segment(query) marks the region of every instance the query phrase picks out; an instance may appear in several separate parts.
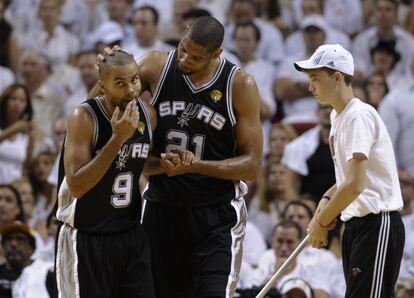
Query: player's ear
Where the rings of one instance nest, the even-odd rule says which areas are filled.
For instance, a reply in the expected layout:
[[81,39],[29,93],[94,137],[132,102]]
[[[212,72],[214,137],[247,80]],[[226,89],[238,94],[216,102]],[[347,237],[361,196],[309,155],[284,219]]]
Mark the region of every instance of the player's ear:
[[105,88],[104,83],[101,79],[100,81],[99,79],[98,84],[102,93],[105,93]]
[[220,48],[216,49],[213,53],[213,58],[215,59],[217,58],[222,54],[223,50],[222,48]]

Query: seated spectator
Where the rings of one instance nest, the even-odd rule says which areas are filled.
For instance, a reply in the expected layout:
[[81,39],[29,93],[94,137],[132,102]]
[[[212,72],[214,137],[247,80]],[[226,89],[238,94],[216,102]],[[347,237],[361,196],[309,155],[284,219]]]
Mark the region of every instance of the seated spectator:
[[106,21],[98,26],[98,27],[88,34],[86,35],[84,43],[82,49],[86,51],[92,50],[93,51],[98,51],[99,53],[103,53],[106,46],[111,48],[116,45],[120,45],[124,39],[124,33],[122,29],[121,25],[116,22],[112,21]]
[[17,220],[24,221],[24,214],[23,207],[20,195],[16,188],[8,184],[0,184],[0,226],[9,223],[14,222],[12,221]]
[[379,72],[385,76],[387,85],[393,88],[397,88],[405,81],[402,74],[399,70],[394,68],[401,58],[400,54],[395,48],[396,40],[382,40],[380,39],[377,45],[374,46],[371,50],[371,56],[373,67],[373,72]]
[[33,232],[27,224],[19,221],[0,226],[1,243],[6,255],[6,267],[10,268],[19,273],[18,277],[12,284],[12,293],[11,297],[18,298],[32,297],[33,296],[26,296],[35,294],[37,298],[48,298],[49,294],[46,287],[46,277],[49,270],[53,267],[53,263],[48,263],[41,260],[32,260],[32,255],[36,248],[36,244]]
[[315,127],[307,131],[290,143],[286,145],[283,156],[282,162],[286,167],[286,183],[287,195],[289,199],[295,199],[301,194],[308,193],[316,199],[316,204],[318,204],[320,199],[327,189],[329,189],[335,182],[335,176],[334,167],[329,146],[329,134],[331,126],[330,119],[330,114],[333,108],[329,105],[326,104],[318,106],[318,119],[319,124]]
[[133,29],[128,19],[128,15],[130,15],[130,10],[132,7],[132,1],[128,0],[107,0],[101,4],[105,5],[106,11],[109,21],[115,22],[121,26],[123,37],[122,41],[126,43],[130,43],[134,40],[134,36]]
[[[285,205],[287,202],[285,192],[285,166],[275,161],[269,160],[267,165],[266,165],[263,179],[259,183],[258,195],[255,201],[252,202],[249,207],[249,220],[256,225],[262,233],[268,243],[271,243],[273,227],[281,219],[281,215]],[[267,219],[267,224],[264,224],[263,215],[265,215]]]
[[52,210],[54,205],[56,196],[54,195],[56,191],[56,187],[51,184],[47,181],[53,166],[56,157],[53,153],[49,152],[42,152],[35,158],[29,172],[30,176],[31,183],[32,183],[35,196],[36,204],[33,213],[33,218],[34,222],[41,221],[45,226],[47,218]]
[[80,49],[80,42],[77,36],[74,35],[68,31],[62,26],[58,24],[58,20],[61,10],[61,6],[59,1],[51,0],[41,0],[38,9],[38,16],[41,22],[41,27],[34,26],[23,36],[20,42],[23,49],[34,49],[43,53],[48,57],[52,66],[68,63],[72,61],[73,57]]
[[45,136],[52,136],[53,122],[63,114],[63,98],[66,94],[62,86],[51,81],[49,79],[52,69],[47,57],[34,50],[27,50],[21,54],[21,74],[24,83],[28,89],[31,96],[34,114],[33,115],[33,120],[36,125],[42,132]]
[[280,287],[280,293],[282,294],[282,298],[297,297],[310,298],[314,297],[312,289],[308,283],[302,279],[298,278],[291,278],[293,279],[286,280]]
[[[5,11],[11,1],[9,0],[0,0],[0,66],[8,69],[12,71],[12,73],[17,73],[18,65],[18,55],[19,51],[17,41],[13,33],[13,28],[11,24],[6,20],[5,15]],[[3,78],[3,75],[0,71],[0,77]],[[1,91],[1,85],[0,87],[0,93]]]
[[32,146],[30,146],[30,136],[33,126],[32,120],[33,114],[31,100],[28,90],[24,85],[18,84],[13,84],[6,89],[0,96],[0,178],[0,184],[5,183],[9,183],[14,180],[21,177],[23,173],[23,168],[26,162],[29,161],[32,153]]
[[398,282],[396,286],[396,294],[395,298],[414,298],[414,279],[412,278],[404,280]]
[[[366,97],[362,97],[354,96],[361,99],[365,98],[367,103],[371,105],[377,109],[385,96],[389,91],[385,75],[378,71],[371,74],[367,77],[365,81],[365,85]],[[354,89],[354,95],[355,93],[355,87]]]
[[255,53],[257,46],[261,39],[261,34],[259,29],[254,22],[248,22],[244,23],[239,23],[235,25],[233,36],[235,44],[235,52],[241,64],[239,66],[244,69],[244,71],[255,79],[260,95],[260,113],[264,138],[263,146],[265,155],[269,150],[269,140],[268,138],[271,127],[271,120],[275,114],[277,109],[276,102],[273,95],[273,88],[275,77],[275,70],[272,64],[262,59],[255,56]]
[[235,51],[235,44],[233,39],[235,26],[237,23],[254,22],[259,29],[260,30],[261,38],[257,46],[255,53],[255,58],[260,58],[266,61],[277,64],[281,62],[285,56],[283,36],[279,30],[271,24],[256,17],[255,5],[253,0],[233,0],[230,11],[232,23],[231,23],[226,27],[224,39],[223,43],[223,47],[231,51]]
[[135,37],[130,43],[123,43],[123,47],[126,52],[130,53],[134,56],[135,60],[139,58],[144,54],[149,51],[157,51],[168,52],[174,48],[163,42],[158,36],[158,22],[159,18],[158,11],[154,7],[150,6],[142,6],[133,11],[132,18]]
[[27,222],[28,223],[30,227],[35,228],[34,224],[35,224],[32,219],[33,211],[35,204],[35,199],[34,195],[33,188],[29,179],[25,178],[21,178],[12,182],[12,184],[17,190],[19,192],[22,203],[23,210],[25,222]]
[[410,65],[410,73],[407,74],[405,84],[399,88],[391,91],[385,96],[378,109],[380,115],[386,126],[392,142],[398,167],[407,170],[410,175],[414,178],[414,152],[413,148],[414,144],[414,106],[412,103],[414,87],[414,58]]
[[282,158],[285,148],[285,146],[296,138],[298,134],[294,128],[288,124],[279,122],[273,124],[270,130],[269,137],[269,149],[268,160],[272,160],[280,162]]

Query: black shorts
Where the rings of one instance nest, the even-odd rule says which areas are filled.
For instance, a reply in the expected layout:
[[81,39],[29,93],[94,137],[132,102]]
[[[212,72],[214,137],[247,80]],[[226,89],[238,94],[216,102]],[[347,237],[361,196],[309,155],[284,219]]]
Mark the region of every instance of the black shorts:
[[396,211],[390,212],[382,212],[379,214],[372,214],[359,218],[354,217],[345,223],[345,229],[342,244],[342,248],[343,266],[347,288],[345,298],[359,298],[363,297],[378,298],[389,298],[394,297],[394,288],[398,277],[405,239],[404,227],[401,218],[400,213]]
[[242,243],[244,236],[246,217],[246,208],[243,198],[215,205],[193,208],[189,208],[166,205],[146,201],[143,223],[150,241],[155,290],[157,298],[174,298],[233,297],[234,292],[237,284],[242,254]]
[[138,224],[128,231],[113,233],[88,233],[79,231],[64,223],[58,231],[56,262],[56,274],[57,288],[61,298],[73,298],[77,297],[94,298],[113,298],[124,297],[155,298],[150,261],[150,250],[148,240],[142,225]]

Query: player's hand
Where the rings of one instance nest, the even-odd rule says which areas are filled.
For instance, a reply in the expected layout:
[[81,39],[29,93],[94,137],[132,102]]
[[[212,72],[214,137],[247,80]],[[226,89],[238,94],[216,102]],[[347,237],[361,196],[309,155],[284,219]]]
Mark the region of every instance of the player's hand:
[[308,228],[309,242],[313,248],[319,248],[326,247],[328,244],[328,228],[324,228],[322,227],[316,222],[315,215],[310,222]]
[[[192,163],[195,159],[194,153],[188,150],[176,149],[174,150],[172,150],[172,152],[178,154],[182,165],[187,166],[191,165]],[[176,162],[175,164],[177,164]]]
[[127,105],[127,106],[122,117],[118,120],[119,114],[119,107],[116,107],[111,119],[111,123],[113,134],[118,139],[123,143],[127,140],[133,135],[137,128],[139,120],[139,113],[138,108],[134,100],[131,100]]
[[190,169],[191,164],[189,165],[184,165],[181,159],[181,158],[180,154],[172,152],[168,153],[162,153],[161,156],[160,163],[165,173],[166,174],[170,177],[180,175],[191,172],[191,167]]

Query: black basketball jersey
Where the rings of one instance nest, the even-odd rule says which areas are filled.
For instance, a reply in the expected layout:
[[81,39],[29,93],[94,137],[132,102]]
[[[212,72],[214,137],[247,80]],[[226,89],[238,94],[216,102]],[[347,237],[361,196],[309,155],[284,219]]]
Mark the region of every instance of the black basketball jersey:
[[[99,182],[81,198],[77,199],[72,196],[67,185],[63,161],[64,155],[64,146],[62,150],[59,168],[59,188],[56,218],[80,230],[88,232],[111,232],[127,230],[137,223],[140,219],[141,213],[141,198],[139,186],[139,178],[150,149],[150,143],[152,135],[150,120],[144,105],[141,100],[137,100],[140,114],[140,122],[134,135],[123,144],[118,154],[105,174]],[[92,158],[97,155],[103,146],[108,142],[112,135],[111,118],[107,112],[100,97],[96,97],[81,104],[81,106],[87,108],[94,120],[94,131],[92,151]]]
[[[232,107],[232,82],[238,68],[221,57],[219,66],[211,81],[201,86],[194,86],[189,77],[179,71],[177,65],[177,51],[173,51],[169,54],[161,74],[159,83],[153,98],[152,103],[156,110],[158,118],[157,127],[154,133],[153,150],[156,156],[178,148],[192,151],[197,159],[204,160],[223,160],[237,156],[237,144],[235,140],[233,129],[236,122]],[[170,204],[178,204],[188,206],[196,206],[207,205],[234,199],[239,193],[239,181],[224,180],[197,174],[188,174],[172,177],[162,174],[150,177],[149,187],[145,193],[145,199],[152,201]]]

